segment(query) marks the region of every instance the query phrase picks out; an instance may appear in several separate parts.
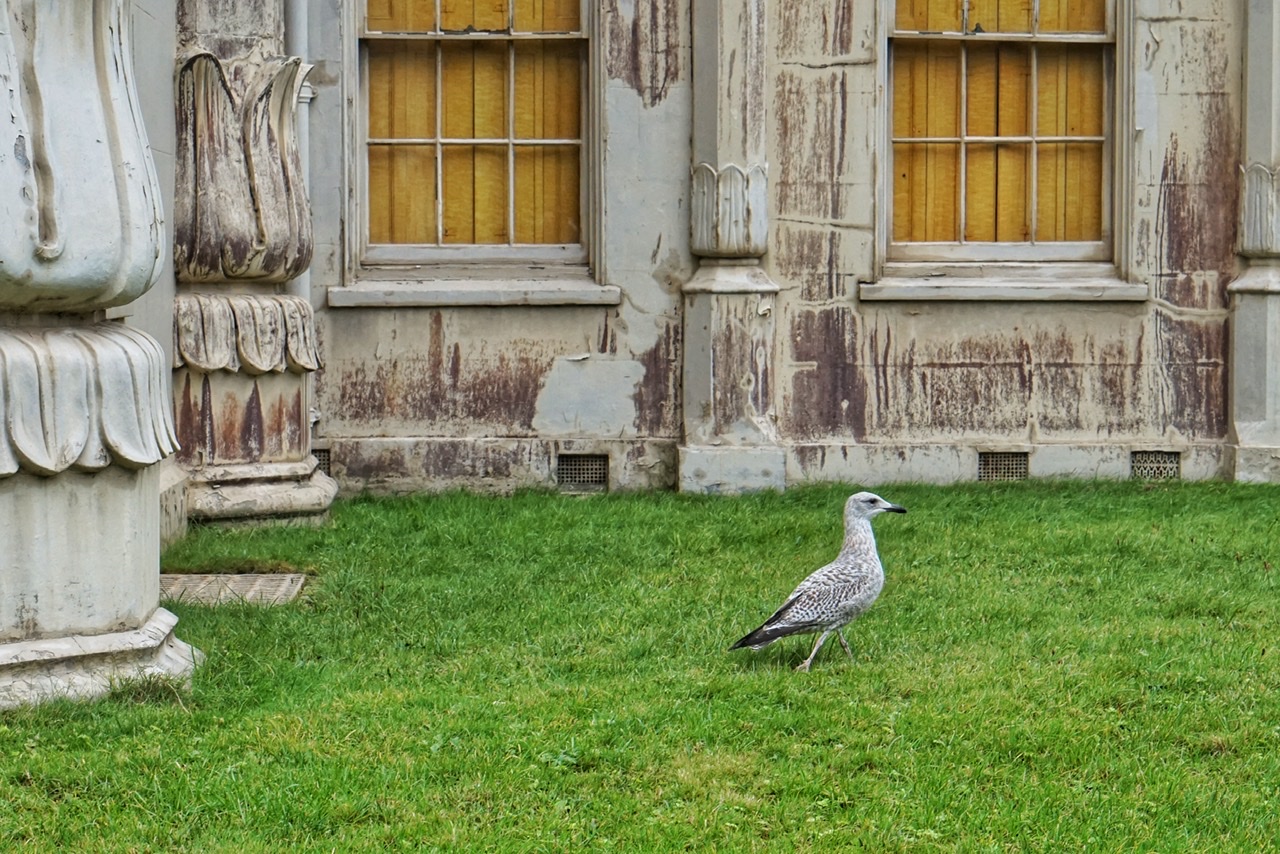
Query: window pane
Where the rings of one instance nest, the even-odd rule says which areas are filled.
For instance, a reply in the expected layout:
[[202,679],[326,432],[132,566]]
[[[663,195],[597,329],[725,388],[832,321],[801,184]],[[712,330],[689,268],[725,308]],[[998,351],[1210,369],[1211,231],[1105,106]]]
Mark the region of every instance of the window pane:
[[516,44],[515,71],[515,137],[525,139],[578,139],[580,135],[581,66],[581,50],[578,44],[569,42],[521,42]]
[[374,31],[397,32],[432,31],[435,27],[435,0],[368,0],[366,12],[367,16],[367,29]]
[[1029,133],[1030,81],[1030,48],[1025,45],[991,45],[970,45],[967,55],[968,82],[967,103],[968,134],[972,135],[993,136],[1025,135]]
[[[507,0],[440,0],[441,12],[441,28],[447,32],[459,32],[469,28],[479,31],[502,31],[509,27],[509,9]],[[417,0],[424,4],[434,0]]]
[[900,30],[940,32],[938,31],[961,32],[962,16],[961,0],[898,0],[895,27]]
[[369,242],[377,244],[436,243],[435,200],[434,184],[435,168],[434,146],[375,145],[368,148],[368,216]]
[[1040,144],[1037,148],[1038,163],[1036,240],[1045,242],[1060,241],[1096,241],[1102,239],[1102,198],[1103,148],[1101,143]]
[[969,0],[968,32],[1003,33],[1031,33],[1032,15],[1032,0]]
[[1039,0],[1040,4],[1039,26],[1040,32],[1079,32],[1102,33],[1106,32],[1106,0]]
[[515,30],[523,32],[575,32],[580,30],[580,0],[514,0]]
[[893,239],[901,241],[956,241],[960,239],[958,210],[959,166],[959,144],[916,144],[900,143],[893,146],[894,166],[894,210]]
[[910,44],[898,43],[894,51],[894,137],[954,137],[959,135],[960,75],[960,45],[948,43]]
[[410,42],[369,41],[368,46],[368,133],[371,138],[434,138],[435,132],[435,46],[429,43]]
[[965,241],[1023,242],[1031,238],[1030,209],[1030,144],[973,144],[968,147],[966,154],[966,196]]
[[444,244],[496,244],[508,242],[507,225],[507,154],[504,146],[458,145],[444,148],[442,161]]
[[506,138],[507,48],[505,42],[484,42],[473,44],[445,43],[441,44],[442,104],[442,134],[448,138]]
[[1040,136],[1098,136],[1104,133],[1105,84],[1103,47],[1095,45],[1063,46],[1048,45],[1038,48],[1038,114],[1037,129]]
[[580,152],[577,146],[530,146],[515,148],[515,222],[517,243],[578,243],[581,238],[579,207]]

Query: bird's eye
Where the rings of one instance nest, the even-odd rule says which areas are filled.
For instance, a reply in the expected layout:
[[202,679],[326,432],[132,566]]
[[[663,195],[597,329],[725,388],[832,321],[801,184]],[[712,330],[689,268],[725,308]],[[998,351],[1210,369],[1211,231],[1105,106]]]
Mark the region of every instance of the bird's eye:
[[866,498],[868,499],[864,499],[864,503],[868,504],[869,505],[873,505],[877,502],[875,498]]

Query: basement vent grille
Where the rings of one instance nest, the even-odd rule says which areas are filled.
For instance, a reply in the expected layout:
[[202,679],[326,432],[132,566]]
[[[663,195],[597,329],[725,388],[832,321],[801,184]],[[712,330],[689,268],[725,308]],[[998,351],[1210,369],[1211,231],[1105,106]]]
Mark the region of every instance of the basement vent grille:
[[608,490],[609,456],[604,454],[560,454],[556,461],[556,482],[561,491],[570,492],[601,492]]
[[1180,453],[1172,451],[1133,451],[1131,455],[1131,479],[1147,480],[1176,479],[1181,479]]
[[1028,478],[1028,452],[979,452],[978,459],[978,481],[1007,481],[1022,480]]
[[329,449],[313,449],[312,452],[317,462],[317,466],[318,470],[327,476],[331,476],[331,458]]

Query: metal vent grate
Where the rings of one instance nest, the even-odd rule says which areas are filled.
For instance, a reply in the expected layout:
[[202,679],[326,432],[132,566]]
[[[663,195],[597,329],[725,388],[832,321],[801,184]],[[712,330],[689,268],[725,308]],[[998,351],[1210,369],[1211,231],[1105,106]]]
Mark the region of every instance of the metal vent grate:
[[331,458],[329,449],[313,449],[312,453],[317,462],[317,469],[327,476],[331,476]]
[[1132,451],[1131,456],[1131,478],[1144,480],[1181,479],[1181,456],[1179,452],[1169,451]]
[[978,481],[1005,481],[1022,480],[1028,477],[1028,460],[1029,456],[1027,452],[979,452],[978,459]]
[[608,487],[609,457],[604,454],[562,454],[557,457],[556,466],[556,481],[561,491],[578,492],[599,492],[606,491]]

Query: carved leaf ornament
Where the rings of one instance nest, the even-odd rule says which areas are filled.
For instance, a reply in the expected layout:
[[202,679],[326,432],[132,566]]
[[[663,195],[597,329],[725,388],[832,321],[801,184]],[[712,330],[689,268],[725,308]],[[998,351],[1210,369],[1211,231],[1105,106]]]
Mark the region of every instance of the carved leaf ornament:
[[180,294],[175,304],[175,367],[186,366],[203,372],[240,371],[252,375],[290,371],[298,374],[317,370],[321,365],[314,327],[314,315],[310,304],[302,298],[288,295],[237,295]]
[[9,121],[0,122],[0,311],[88,311],[128,303],[147,291],[159,273],[163,240],[158,186],[132,81],[127,22],[122,0],[0,0],[0,99]]
[[295,127],[296,100],[309,67],[295,57],[265,57],[255,54],[243,59],[225,60],[202,50],[181,61],[177,72],[178,152],[175,207],[175,268],[180,281],[198,283],[248,280],[265,283],[282,283],[297,276],[309,266],[313,249],[310,208],[303,181]]
[[67,470],[97,471],[114,464],[130,468],[145,468],[177,450],[178,445],[171,412],[171,395],[164,351],[152,337],[120,323],[110,322],[78,327],[0,329],[0,478],[20,471],[52,476]]

